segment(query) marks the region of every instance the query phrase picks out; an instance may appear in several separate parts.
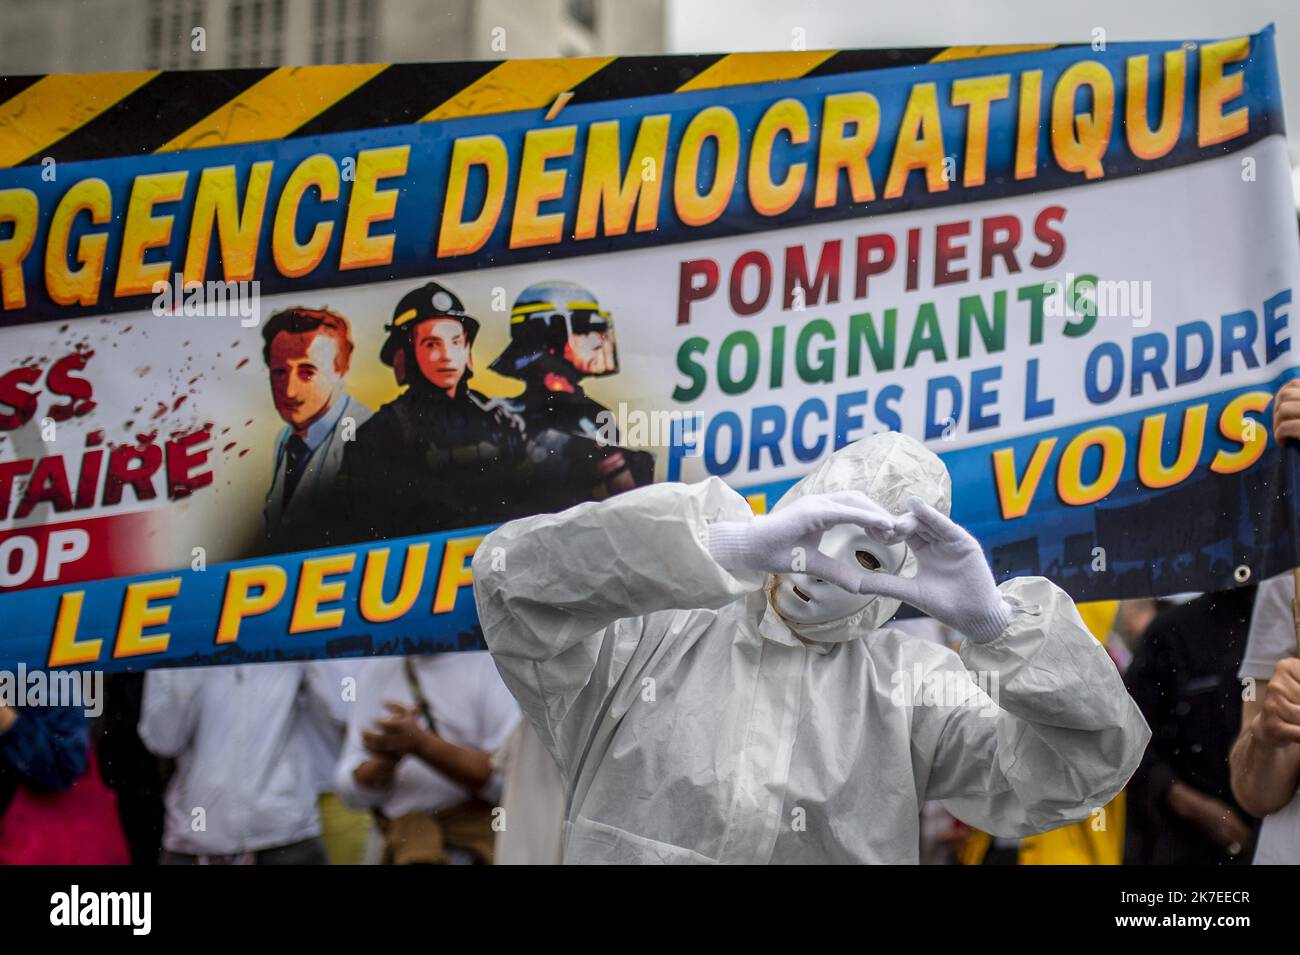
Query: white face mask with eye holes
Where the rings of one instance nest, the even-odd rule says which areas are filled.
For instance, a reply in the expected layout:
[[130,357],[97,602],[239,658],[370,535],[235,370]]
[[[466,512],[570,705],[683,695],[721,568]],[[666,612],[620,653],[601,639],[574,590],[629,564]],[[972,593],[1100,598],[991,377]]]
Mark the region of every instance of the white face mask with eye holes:
[[[820,625],[852,617],[878,599],[878,595],[851,593],[832,583],[802,573],[789,573],[775,576],[770,600],[782,618],[792,625]],[[833,526],[822,535],[819,549],[832,560],[845,566],[867,572],[897,574],[902,570],[908,547],[903,543],[890,544],[876,539],[861,527],[846,524]]]

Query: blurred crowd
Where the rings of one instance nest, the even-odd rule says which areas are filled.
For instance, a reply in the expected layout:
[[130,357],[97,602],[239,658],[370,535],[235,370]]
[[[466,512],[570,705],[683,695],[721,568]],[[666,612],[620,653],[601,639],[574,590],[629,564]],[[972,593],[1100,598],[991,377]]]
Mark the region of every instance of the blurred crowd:
[[[556,863],[561,855],[565,789],[554,762],[525,721],[487,652],[243,665],[112,675],[106,678],[102,713],[92,720],[81,706],[0,706],[0,864],[431,864]],[[1022,841],[973,831],[932,803],[922,819],[921,859],[931,864],[1231,864],[1300,861],[1300,677],[1293,573],[1288,573],[1223,592],[1080,605],[1084,622],[1105,647],[1154,733],[1143,761],[1124,793],[1082,822]],[[1273,432],[1279,443],[1300,437],[1299,379],[1282,387],[1273,404]],[[918,638],[957,644],[961,637],[924,618],[899,622]]]

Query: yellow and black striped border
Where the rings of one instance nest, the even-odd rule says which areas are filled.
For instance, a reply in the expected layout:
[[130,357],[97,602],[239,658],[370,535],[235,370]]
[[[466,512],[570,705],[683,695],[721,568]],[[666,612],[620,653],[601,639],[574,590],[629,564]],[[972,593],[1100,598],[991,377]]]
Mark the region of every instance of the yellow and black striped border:
[[48,158],[65,162],[254,142],[547,107],[562,93],[572,92],[571,104],[728,87],[1046,49],[1054,45],[1029,45],[628,57],[612,57],[417,64],[364,64],[205,71],[152,71],[0,77],[0,167],[24,166]]

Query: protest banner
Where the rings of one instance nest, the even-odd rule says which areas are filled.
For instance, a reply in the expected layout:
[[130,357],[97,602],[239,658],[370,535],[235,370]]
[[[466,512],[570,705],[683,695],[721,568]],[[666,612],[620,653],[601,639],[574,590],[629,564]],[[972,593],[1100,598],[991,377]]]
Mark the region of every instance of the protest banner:
[[[1221,589],[1280,572],[1295,562],[1288,466],[1269,436],[1264,410],[1289,371],[1298,246],[1272,28],[1248,37],[1090,46],[822,52],[5,78],[0,92],[0,614],[0,665],[115,668],[479,648],[467,562],[487,527],[511,517],[602,497],[651,480],[726,479],[762,509],[831,450],[878,430],[898,429],[928,443],[952,471],[955,518],[982,540],[997,575],[1045,574],[1082,600]],[[426,386],[431,408],[403,418],[401,394]],[[440,357],[426,368],[404,338],[418,330]],[[434,316],[454,316],[447,341],[433,334]]]

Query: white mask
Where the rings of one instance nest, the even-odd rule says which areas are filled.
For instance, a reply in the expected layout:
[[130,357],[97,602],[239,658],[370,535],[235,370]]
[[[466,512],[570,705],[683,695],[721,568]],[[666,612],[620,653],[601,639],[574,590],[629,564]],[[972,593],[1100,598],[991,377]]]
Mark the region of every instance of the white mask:
[[[877,599],[877,595],[852,593],[831,583],[806,574],[790,573],[775,576],[770,598],[780,616],[791,624],[816,625],[852,617]],[[823,533],[819,549],[833,561],[864,573],[871,572],[898,574],[903,566],[907,551],[905,543],[891,544],[878,540],[861,527],[846,524],[834,526]]]

